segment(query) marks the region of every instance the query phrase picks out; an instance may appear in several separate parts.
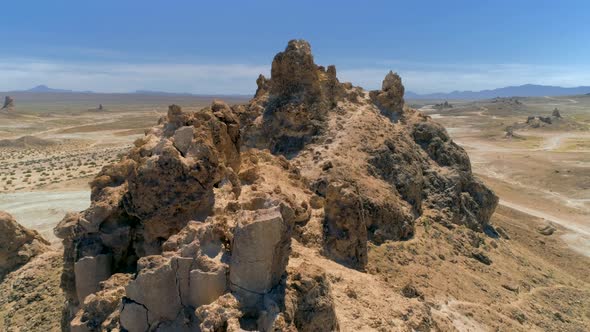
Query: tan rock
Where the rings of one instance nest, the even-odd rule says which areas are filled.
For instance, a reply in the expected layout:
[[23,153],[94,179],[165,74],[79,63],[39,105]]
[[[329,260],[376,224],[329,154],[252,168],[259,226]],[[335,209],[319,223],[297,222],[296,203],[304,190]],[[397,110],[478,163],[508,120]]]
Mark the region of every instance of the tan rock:
[[214,271],[206,272],[199,269],[190,271],[190,285],[192,285],[190,289],[190,305],[197,307],[210,304],[226,292],[227,288],[227,273],[224,268]]
[[404,99],[403,99],[405,90],[400,76],[396,73],[390,71],[386,76],[382,83],[382,89],[379,91],[371,91],[371,98],[373,101],[380,109],[384,115],[394,121],[396,121],[403,115]]
[[341,183],[335,183],[328,186],[325,205],[325,249],[328,255],[335,260],[353,267],[363,269],[367,262],[367,244],[368,238],[366,221],[363,216],[363,212],[361,204],[361,199],[351,186]]
[[99,284],[110,277],[112,272],[111,273],[112,255],[99,255],[95,256],[85,256],[75,263],[74,267],[76,287],[79,302],[83,303],[85,298],[89,295],[96,292],[100,289]]
[[128,332],[143,332],[148,331],[149,327],[148,317],[146,308],[143,306],[133,302],[129,302],[124,304],[120,315],[120,319],[121,327],[125,328]]
[[236,227],[232,245],[232,254],[230,264],[229,280],[232,291],[241,296],[253,300],[243,305],[253,306],[257,296],[266,294],[277,285],[284,274],[290,251],[290,226],[284,221],[279,208],[274,208],[257,210],[250,213],[244,212]]
[[200,328],[202,332],[215,332],[219,331],[236,332],[241,331],[239,320],[242,316],[242,314],[239,301],[231,294],[226,294],[211,304],[202,306],[196,309],[195,313],[200,322]]
[[0,280],[8,273],[18,267],[26,263],[35,256],[48,250],[49,242],[44,239],[36,231],[28,229],[17,223],[15,219],[8,213],[0,211]]
[[148,317],[148,321],[150,325],[163,321],[173,321],[178,314],[182,306],[176,277],[176,267],[172,260],[159,256],[148,256],[140,259],[138,263],[139,272],[135,280],[133,280],[126,286],[126,296],[132,301],[142,305],[147,309]]
[[303,263],[295,269],[290,269],[285,298],[285,319],[296,327],[296,331],[339,331],[339,325],[335,310],[335,305],[332,296],[331,287],[325,271],[318,266],[306,263]]

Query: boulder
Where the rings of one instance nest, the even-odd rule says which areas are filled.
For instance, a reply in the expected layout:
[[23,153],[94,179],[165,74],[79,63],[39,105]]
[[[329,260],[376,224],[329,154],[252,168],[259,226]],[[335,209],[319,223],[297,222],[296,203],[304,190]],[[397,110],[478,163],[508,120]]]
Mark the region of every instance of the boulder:
[[292,226],[287,224],[283,218],[279,207],[245,212],[241,215],[233,235],[232,252],[229,271],[230,289],[243,301],[245,306],[256,306],[261,299],[260,297],[269,292],[278,285],[285,272],[291,248],[291,230]]
[[76,314],[70,325],[71,331],[97,331],[112,330],[119,327],[119,310],[122,305],[122,299],[125,294],[125,287],[131,278],[131,274],[115,274],[105,281],[99,283],[99,291],[86,297],[80,309]]
[[123,305],[120,315],[120,325],[126,330],[130,332],[143,332],[148,331],[149,327],[148,315],[146,308],[142,305],[132,302],[126,301]]
[[50,243],[46,240],[36,231],[28,229],[21,225],[8,213],[0,211],[0,281],[8,273],[25,264],[32,258],[48,250]]
[[324,331],[339,331],[339,325],[335,310],[330,284],[324,270],[318,266],[307,263],[303,263],[299,266],[289,270],[289,277],[287,281],[287,288],[285,298],[285,321],[295,326],[296,330],[301,332]]
[[325,250],[329,257],[337,261],[355,268],[363,269],[367,263],[367,242],[368,238],[367,231],[367,227],[361,200],[353,187],[343,183],[335,183],[329,185],[327,189],[325,205],[324,209],[325,213],[325,232],[324,236]]
[[215,332],[219,331],[236,332],[242,331],[239,321],[243,314],[240,308],[240,302],[231,294],[226,294],[220,297],[214,302],[208,305],[202,306],[196,309],[195,313],[200,322],[200,328],[201,332]]
[[98,291],[99,289],[99,283],[109,278],[112,273],[111,265],[112,265],[112,255],[105,255],[101,254],[96,256],[86,256],[82,258],[74,264],[74,268],[76,287],[76,292],[78,296],[78,301],[82,304],[87,296]]
[[172,260],[159,256],[148,256],[140,259],[138,263],[139,272],[134,280],[130,281],[126,288],[126,297],[132,301],[143,306],[147,311],[148,322],[151,325],[164,321],[174,321],[182,307],[177,281],[177,264]]
[[199,307],[203,305],[207,305],[213,302],[227,291],[227,272],[225,269],[221,269],[214,271],[203,271],[199,269],[190,271],[190,285],[194,285],[189,289],[190,295],[190,304],[195,307]]
[[538,232],[543,235],[548,236],[552,235],[557,230],[554,226],[550,224],[547,224],[538,228]]

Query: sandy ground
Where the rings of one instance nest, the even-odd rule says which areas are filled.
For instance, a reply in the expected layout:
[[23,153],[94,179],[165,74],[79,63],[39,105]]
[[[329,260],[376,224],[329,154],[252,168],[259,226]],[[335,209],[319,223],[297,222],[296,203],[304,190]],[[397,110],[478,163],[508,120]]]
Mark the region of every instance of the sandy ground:
[[58,223],[68,211],[80,211],[86,209],[90,203],[90,194],[89,190],[78,190],[76,191],[42,191],[26,192],[8,193],[0,194],[0,209],[13,215],[24,226],[38,230],[47,239],[55,244],[58,240],[53,234],[53,226]]

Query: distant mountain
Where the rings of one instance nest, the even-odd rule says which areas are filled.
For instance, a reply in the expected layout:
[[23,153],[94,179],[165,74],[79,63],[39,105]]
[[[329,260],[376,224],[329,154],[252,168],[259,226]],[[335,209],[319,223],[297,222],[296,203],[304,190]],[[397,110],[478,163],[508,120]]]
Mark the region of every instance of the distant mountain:
[[[173,92],[167,92],[151,90],[137,90],[133,92],[119,93],[111,93],[114,94],[132,94],[148,96],[167,96],[171,97],[176,96],[207,97],[248,97],[251,95],[233,94],[196,94],[184,92],[175,93]],[[61,89],[51,88],[46,85],[39,85],[30,89],[24,90],[18,90],[8,91],[11,93],[23,93],[21,92],[30,93],[56,93],[79,94],[106,94],[104,93],[89,91],[78,91],[65,89]]]
[[504,87],[491,90],[471,91],[455,91],[448,93],[419,94],[409,91],[405,92],[405,99],[443,99],[447,100],[458,99],[476,100],[481,99],[487,99],[497,97],[511,97],[515,96],[524,97],[557,96],[573,95],[590,94],[590,86],[583,86],[568,88],[556,86],[551,86],[527,84],[525,85]]
[[37,86],[27,90],[23,90],[26,92],[45,93],[93,93],[90,91],[77,91],[62,89],[57,89],[51,88],[46,85],[39,85]]

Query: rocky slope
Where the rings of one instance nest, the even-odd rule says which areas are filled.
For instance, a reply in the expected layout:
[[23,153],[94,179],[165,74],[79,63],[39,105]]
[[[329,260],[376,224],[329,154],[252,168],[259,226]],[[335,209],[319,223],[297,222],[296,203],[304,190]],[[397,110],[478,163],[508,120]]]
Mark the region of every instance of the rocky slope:
[[[237,331],[241,329],[267,331],[327,331],[340,329],[328,274],[322,266],[301,258],[309,249],[332,261],[364,273],[371,262],[368,247],[412,238],[418,225],[436,223],[450,229],[459,226],[476,233],[489,228],[488,223],[499,199],[471,174],[468,155],[450,139],[444,128],[416,111],[404,107],[404,89],[399,76],[391,72],[385,77],[381,90],[368,92],[349,83],[339,83],[334,65],[325,68],[315,64],[308,42],[294,39],[273,61],[270,79],[259,76],[257,93],[249,104],[231,107],[217,100],[209,107],[189,114],[173,104],[166,115],[117,163],[104,168],[92,183],[92,204],[88,210],[65,217],[54,233],[64,241],[62,286],[67,298],[63,328],[75,331],[123,330],[132,331]],[[482,261],[485,254],[473,254]]]
[[61,255],[49,247],[49,242],[42,238],[36,231],[28,229],[19,224],[10,214],[0,211],[0,295],[0,331],[58,331],[60,314],[64,299],[59,284],[60,267],[62,260]]
[[48,250],[49,243],[39,235],[36,231],[28,229],[17,223],[15,219],[8,213],[0,211],[0,281],[8,273],[25,264],[34,257]]

